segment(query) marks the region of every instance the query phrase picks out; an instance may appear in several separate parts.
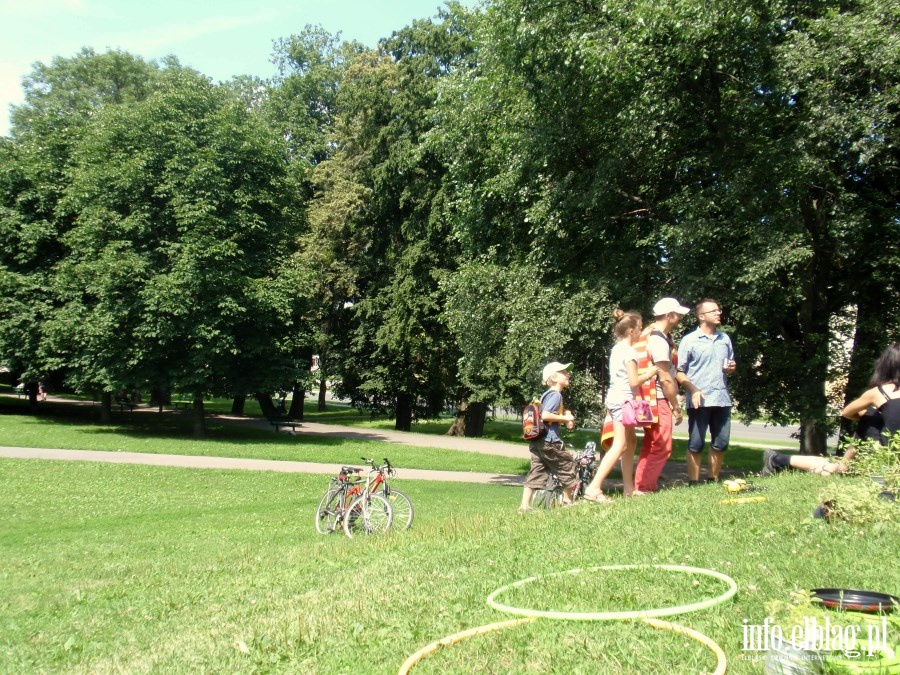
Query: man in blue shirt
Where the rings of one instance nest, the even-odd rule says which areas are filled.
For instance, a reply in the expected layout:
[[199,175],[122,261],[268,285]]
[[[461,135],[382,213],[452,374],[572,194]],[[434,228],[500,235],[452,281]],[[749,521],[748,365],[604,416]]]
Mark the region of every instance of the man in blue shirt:
[[688,443],[687,464],[689,484],[699,484],[702,451],[708,429],[711,435],[707,481],[717,481],[723,462],[724,453],[728,446],[730,437],[730,422],[732,401],[727,388],[727,376],[735,372],[734,350],[729,336],[719,330],[722,313],[717,300],[703,299],[695,308],[699,324],[697,329],[683,337],[678,350],[679,383],[691,383],[687,404],[689,439]]

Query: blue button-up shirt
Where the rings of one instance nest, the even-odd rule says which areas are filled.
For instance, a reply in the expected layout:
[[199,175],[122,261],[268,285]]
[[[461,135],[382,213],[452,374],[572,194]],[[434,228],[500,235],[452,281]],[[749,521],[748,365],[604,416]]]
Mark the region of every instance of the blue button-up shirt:
[[[713,335],[706,335],[699,328],[683,337],[678,349],[678,370],[684,373],[697,388],[701,390],[704,397],[703,406],[732,406],[732,401],[727,388],[727,376],[723,369],[724,359],[734,360],[734,351],[729,335],[717,330]],[[687,407],[692,408],[691,397],[687,396]]]

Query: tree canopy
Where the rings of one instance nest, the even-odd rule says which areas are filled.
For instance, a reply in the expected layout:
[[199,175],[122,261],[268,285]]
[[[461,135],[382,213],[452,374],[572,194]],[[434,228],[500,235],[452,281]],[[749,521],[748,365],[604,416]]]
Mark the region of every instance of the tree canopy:
[[71,385],[109,392],[128,387],[189,391],[199,402],[206,394],[242,395],[310,386],[309,357],[319,353],[325,379],[359,406],[392,412],[400,429],[456,405],[520,405],[537,392],[539,367],[547,360],[574,361],[578,374],[573,394],[580,415],[598,411],[604,390],[612,308],[639,309],[647,316],[656,298],[673,294],[689,305],[709,296],[719,300],[739,358],[732,388],[741,416],[802,424],[801,450],[820,453],[842,397],[853,398],[866,383],[874,356],[900,335],[900,223],[897,124],[900,111],[900,8],[886,0],[791,2],[765,0],[743,7],[688,0],[494,0],[473,11],[451,1],[433,18],[403,27],[371,49],[311,25],[274,43],[273,78],[216,85],[172,59],[156,64],[122,52],[85,51],[36,66],[26,82],[26,103],[12,111],[12,134],[0,142],[0,359],[26,380],[51,372]]

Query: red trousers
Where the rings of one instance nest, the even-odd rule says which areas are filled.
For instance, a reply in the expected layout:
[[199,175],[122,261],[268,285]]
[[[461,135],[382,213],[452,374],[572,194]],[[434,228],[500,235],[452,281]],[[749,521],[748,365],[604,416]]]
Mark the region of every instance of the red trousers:
[[658,479],[672,452],[672,411],[666,399],[659,399],[658,412],[658,423],[644,428],[644,437],[635,473],[635,489],[644,492],[658,491]]

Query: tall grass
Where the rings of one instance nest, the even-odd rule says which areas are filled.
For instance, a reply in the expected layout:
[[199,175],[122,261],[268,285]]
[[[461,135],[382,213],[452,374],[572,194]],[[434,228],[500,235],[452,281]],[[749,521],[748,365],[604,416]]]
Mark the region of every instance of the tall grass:
[[[759,664],[741,660],[742,620],[760,624],[767,615],[766,603],[814,587],[864,588],[898,594],[900,531],[832,526],[810,517],[822,479],[811,475],[783,475],[759,482],[766,502],[724,506],[725,490],[718,486],[669,491],[642,499],[516,516],[519,490],[497,486],[400,482],[417,507],[414,529],[375,538],[320,537],[313,529],[313,513],[326,481],[322,476],[0,459],[0,672],[193,672],[393,673],[414,650],[446,635],[508,618],[485,605],[489,592],[524,577],[579,567],[632,563],[684,564],[714,569],[733,576],[741,590],[728,604],[673,619],[715,638],[730,658],[729,673],[759,673]],[[414,672],[698,673],[711,671],[715,662],[710,652],[683,636],[626,623],[540,622],[466,641],[427,658]],[[599,573],[538,583],[504,595],[504,601],[556,608],[639,609],[658,603],[687,603],[722,592],[716,582],[665,574]]]

